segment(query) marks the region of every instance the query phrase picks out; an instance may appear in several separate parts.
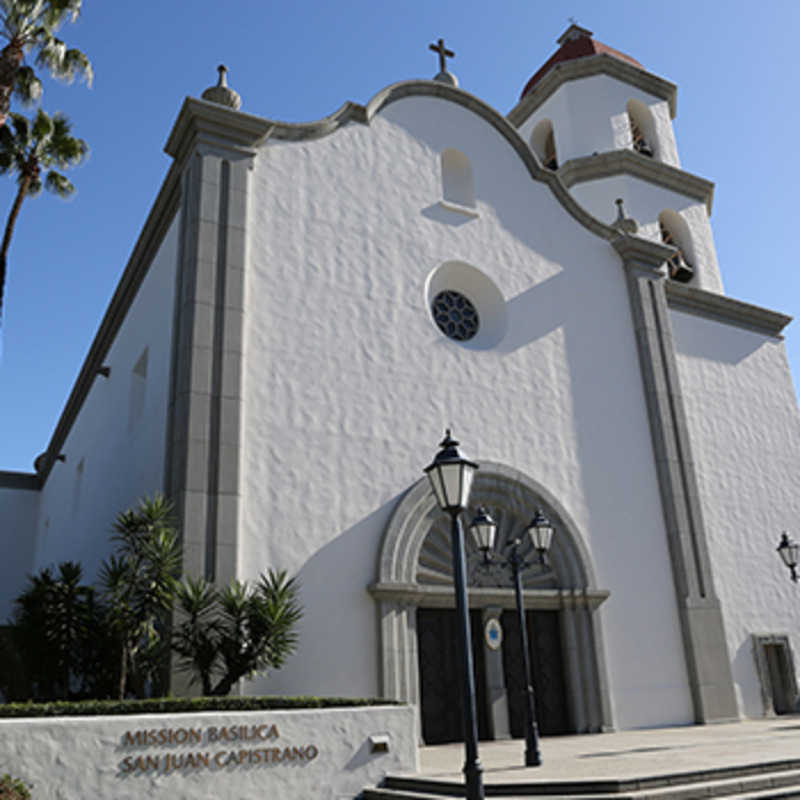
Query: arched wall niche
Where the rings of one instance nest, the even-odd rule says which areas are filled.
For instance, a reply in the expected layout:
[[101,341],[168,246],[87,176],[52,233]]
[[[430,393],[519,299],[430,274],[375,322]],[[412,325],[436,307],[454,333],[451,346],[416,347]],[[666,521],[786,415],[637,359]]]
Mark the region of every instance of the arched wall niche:
[[[556,528],[550,555],[550,569],[525,576],[523,592],[525,608],[558,611],[568,693],[569,720],[575,732],[592,732],[613,728],[599,618],[595,612],[610,593],[598,587],[591,557],[583,536],[567,511],[548,490],[519,471],[498,463],[481,462],[474,481],[468,511],[462,515],[468,558],[470,608],[516,608],[511,582],[483,579],[474,567],[479,556],[466,528],[478,505],[485,505],[498,521],[498,544],[522,534],[538,506],[544,509]],[[369,588],[375,600],[379,626],[381,690],[384,697],[420,705],[416,612],[421,607],[455,607],[450,559],[450,519],[439,510],[427,480],[424,476],[408,490],[396,507],[384,533],[378,559],[376,581]]]
[[462,152],[453,148],[448,148],[441,153],[441,160],[443,199],[447,202],[455,205],[475,209],[476,201],[473,173],[469,158]]
[[558,160],[552,121],[549,119],[542,119],[537,123],[532,132],[530,140],[531,147],[544,167],[554,170],[558,169]]
[[668,265],[671,279],[687,283],[693,279],[696,273],[696,259],[691,232],[687,223],[680,214],[673,210],[667,208],[659,214],[658,218],[661,240],[666,244],[676,247],[679,251],[669,260]]
[[654,118],[649,108],[639,100],[632,98],[627,102],[627,110],[631,131],[633,149],[642,154],[659,160],[659,145]]

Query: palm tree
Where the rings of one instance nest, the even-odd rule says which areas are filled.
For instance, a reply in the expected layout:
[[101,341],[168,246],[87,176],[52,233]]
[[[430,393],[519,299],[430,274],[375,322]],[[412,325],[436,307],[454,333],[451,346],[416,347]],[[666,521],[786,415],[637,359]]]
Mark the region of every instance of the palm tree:
[[172,506],[163,495],[157,494],[151,499],[143,498],[138,507],[118,514],[115,522],[113,539],[118,543],[117,551],[101,566],[100,581],[105,596],[109,625],[119,639],[119,669],[118,698],[123,699],[129,683],[133,683],[140,697],[147,679],[156,679],[161,665],[157,662],[168,644],[166,637],[167,616],[173,605],[181,559],[179,540],[172,518]]
[[[6,649],[2,655],[12,663],[2,665],[0,682],[5,694],[26,691],[16,699],[26,699],[33,696],[43,700],[65,699],[84,694],[97,684],[96,673],[101,672],[99,658],[89,664],[85,656],[98,637],[95,629],[100,615],[94,599],[93,588],[81,584],[82,568],[79,563],[67,561],[59,564],[57,574],[48,567],[28,577],[28,585],[15,601],[15,612],[7,631]],[[20,674],[12,677],[11,671],[16,669]]]
[[[7,220],[0,250],[0,319],[2,318],[3,298],[8,251],[16,222],[24,199],[38,195],[43,187],[53,193],[65,198],[73,194],[76,187],[56,169],[65,169],[80,163],[89,152],[86,142],[71,135],[71,123],[64,115],[57,113],[51,117],[40,109],[31,123],[24,115],[11,113],[12,125],[0,127],[0,174],[16,174],[19,188]],[[42,169],[47,169],[46,176],[42,179]]]
[[299,598],[299,586],[296,578],[289,578],[286,571],[270,569],[261,575],[256,587],[235,579],[226,587],[217,590],[203,578],[187,578],[176,590],[180,618],[173,635],[173,648],[180,658],[181,668],[200,681],[203,695],[228,695],[237,681],[268,669],[279,669],[296,649],[298,641],[296,627],[303,614]]
[[35,52],[35,65],[46,68],[54,77],[70,81],[81,75],[90,84],[93,76],[92,67],[87,57],[79,50],[68,47],[54,35],[65,21],[74,22],[80,12],[83,0],[0,0],[0,36],[8,42],[0,53],[0,126],[4,125],[9,111],[11,97],[14,93],[25,103],[33,102],[41,96],[42,86],[32,67],[23,63],[26,53]]

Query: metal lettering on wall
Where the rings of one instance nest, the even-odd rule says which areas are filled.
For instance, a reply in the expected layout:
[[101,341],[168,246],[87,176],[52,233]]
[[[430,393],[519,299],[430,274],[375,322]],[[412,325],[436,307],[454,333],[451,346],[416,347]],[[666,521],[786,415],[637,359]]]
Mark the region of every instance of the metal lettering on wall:
[[231,767],[282,764],[300,765],[314,760],[320,754],[315,744],[278,746],[279,733],[276,725],[261,724],[220,727],[171,728],[128,730],[122,736],[121,744],[123,748],[169,747],[179,745],[216,745],[214,750],[189,750],[178,753],[150,753],[125,756],[119,764],[121,774],[138,773],[165,773],[203,769],[223,769]]

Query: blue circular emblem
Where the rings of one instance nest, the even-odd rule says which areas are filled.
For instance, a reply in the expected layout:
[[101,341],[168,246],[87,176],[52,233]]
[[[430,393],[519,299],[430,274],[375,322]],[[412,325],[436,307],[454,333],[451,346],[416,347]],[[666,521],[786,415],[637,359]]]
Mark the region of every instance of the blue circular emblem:
[[486,644],[490,649],[495,650],[499,649],[502,643],[503,635],[502,628],[497,618],[492,617],[486,621],[484,632]]

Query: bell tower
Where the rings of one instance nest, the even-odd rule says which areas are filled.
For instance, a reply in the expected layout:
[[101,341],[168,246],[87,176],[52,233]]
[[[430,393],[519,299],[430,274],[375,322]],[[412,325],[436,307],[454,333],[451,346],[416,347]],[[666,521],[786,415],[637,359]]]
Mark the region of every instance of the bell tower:
[[592,215],[611,225],[616,215],[615,199],[622,198],[628,214],[638,222],[638,234],[677,248],[680,254],[669,265],[670,279],[716,292],[723,292],[709,220],[714,184],[681,168],[672,122],[677,110],[677,86],[647,70],[639,61],[593,38],[593,32],[574,23],[557,39],[558,49],[527,81],[518,103],[507,115],[544,168],[556,172],[573,197]]
[[559,48],[529,79],[513,112],[515,123],[527,140],[546,120],[551,123],[559,164],[571,159],[628,147],[661,162],[680,166],[671,121],[676,111],[677,86],[646,71],[639,61],[592,38],[594,32],[573,23],[558,39]]

